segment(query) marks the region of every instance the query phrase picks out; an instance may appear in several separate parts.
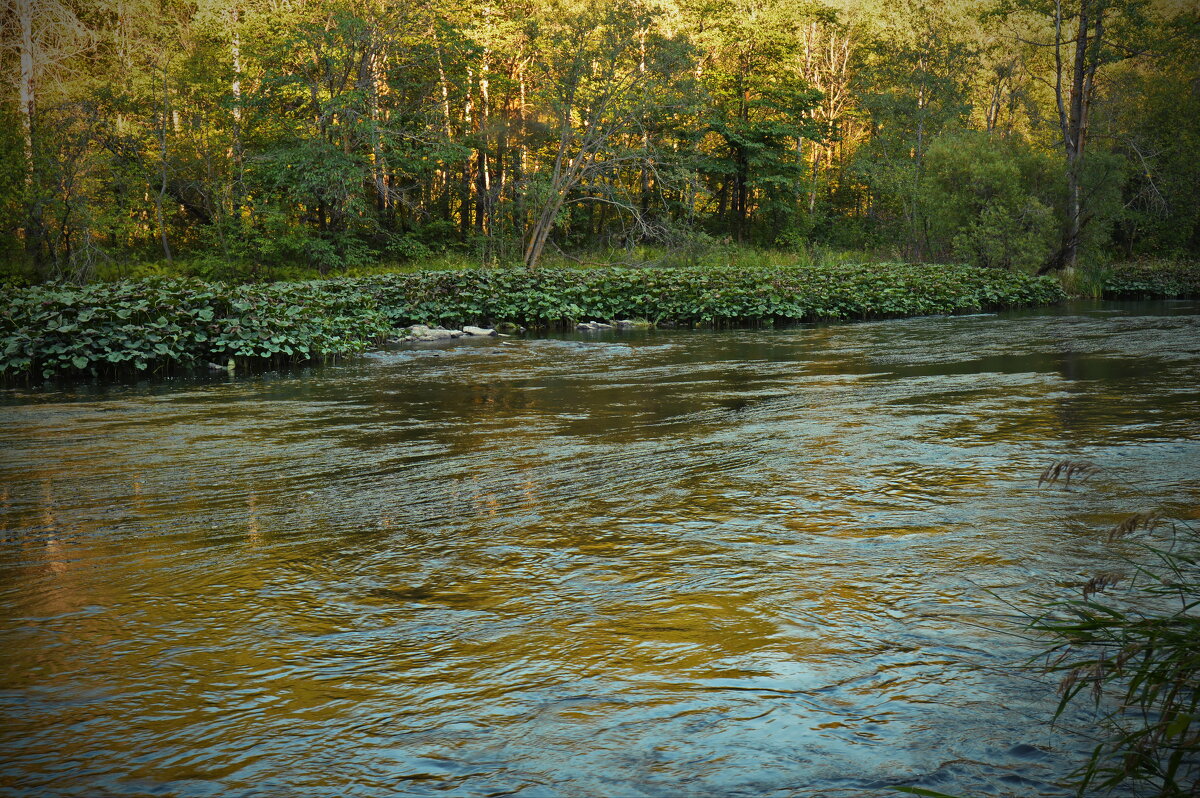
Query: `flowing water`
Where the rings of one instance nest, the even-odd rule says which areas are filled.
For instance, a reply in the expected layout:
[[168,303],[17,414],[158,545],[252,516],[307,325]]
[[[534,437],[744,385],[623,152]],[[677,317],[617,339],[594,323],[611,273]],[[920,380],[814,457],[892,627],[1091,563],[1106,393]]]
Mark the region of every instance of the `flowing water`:
[[[1058,782],[1090,751],[1085,713],[1052,730],[1055,684],[1017,666],[1035,650],[1011,620],[1041,593],[1065,595],[1127,552],[1102,543],[1105,526],[1151,505],[1194,518],[1200,481],[1200,303],[1076,305],[1056,312],[933,318],[755,331],[659,331],[533,338],[378,354],[349,364],[284,374],[3,395],[0,417],[0,794],[26,796],[379,796],[448,794],[474,796],[876,796],[898,783],[969,795],[1065,795]],[[1043,466],[1069,456],[1105,467],[1078,491],[1036,487]]]

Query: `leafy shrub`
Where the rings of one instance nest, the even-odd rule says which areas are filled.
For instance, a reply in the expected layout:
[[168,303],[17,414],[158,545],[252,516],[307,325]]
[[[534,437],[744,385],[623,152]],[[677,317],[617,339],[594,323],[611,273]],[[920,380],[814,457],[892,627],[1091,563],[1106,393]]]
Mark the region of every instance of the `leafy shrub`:
[[962,312],[1058,302],[1065,296],[1055,280],[963,266],[917,266],[905,264],[843,265],[839,266],[667,268],[524,269],[382,275],[358,281],[360,286],[369,287],[394,323],[494,323],[506,321],[549,326],[585,319],[644,318],[660,323],[733,325],[737,324],[873,318]]
[[189,366],[205,360],[296,361],[361,352],[368,342],[385,334],[388,326],[370,296],[314,282],[233,287],[187,280],[151,280],[75,286],[47,285],[14,291],[0,309],[0,374],[8,376],[25,373],[47,377],[65,373],[111,375],[130,371],[163,373],[175,366]]
[[955,258],[978,265],[1031,271],[1045,262],[1054,246],[1056,223],[1046,188],[1051,182],[1048,176],[1052,162],[1018,141],[975,131],[965,131],[939,137],[929,149],[920,199],[932,250],[951,253]]
[[1114,265],[1104,280],[1102,289],[1104,298],[1167,298],[1200,297],[1200,263],[1192,261],[1147,260]]
[[642,318],[658,323],[721,325],[892,317],[975,311],[1058,302],[1066,298],[1055,280],[964,266],[921,266],[894,264],[785,267],[538,269],[499,269],[419,272],[300,282],[234,286],[190,280],[148,280],[77,286],[54,284],[14,290],[0,306],[0,375],[116,374],[125,371],[165,373],[174,368],[233,358],[248,362],[294,362],[359,353],[394,329],[416,323],[457,325],[511,323],[553,327],[587,319]]

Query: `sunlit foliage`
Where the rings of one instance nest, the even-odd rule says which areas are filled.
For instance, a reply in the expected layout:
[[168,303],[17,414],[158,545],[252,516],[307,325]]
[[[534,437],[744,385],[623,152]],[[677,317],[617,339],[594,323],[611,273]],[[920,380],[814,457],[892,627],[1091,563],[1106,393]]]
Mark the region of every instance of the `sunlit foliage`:
[[590,319],[642,318],[658,324],[738,324],[874,318],[974,311],[1051,303],[1065,298],[1058,281],[989,269],[898,264],[844,265],[834,266],[625,269],[502,269],[424,272],[265,285],[231,285],[179,280],[126,281],[82,286],[48,284],[14,291],[0,306],[0,375],[7,378],[165,373],[210,364],[285,364],[357,353],[383,340],[392,330],[416,323],[456,325],[510,323],[556,327]]
[[535,263],[556,252],[651,245],[671,250],[727,241],[753,246],[866,248],[910,260],[944,259],[1022,270],[1116,257],[1194,255],[1200,248],[1200,208],[1196,199],[1196,19],[1186,4],[1129,0],[859,3],[812,0],[619,0],[535,0],[497,5],[452,2],[199,0],[195,2],[13,0],[0,28],[0,222],[0,256],[9,275],[84,281],[148,260],[233,280],[261,279],[257,264],[293,264],[328,274],[381,262],[414,263],[451,251],[480,262]]

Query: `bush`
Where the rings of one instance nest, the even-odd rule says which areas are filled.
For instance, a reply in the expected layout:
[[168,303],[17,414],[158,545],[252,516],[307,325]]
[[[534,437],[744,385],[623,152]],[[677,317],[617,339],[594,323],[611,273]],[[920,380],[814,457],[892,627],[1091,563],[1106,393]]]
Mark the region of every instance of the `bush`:
[[732,266],[707,268],[491,269],[463,271],[431,271],[252,286],[234,286],[190,280],[151,280],[77,286],[54,284],[14,290],[0,306],[0,375],[110,375],[124,371],[167,373],[172,368],[232,357],[247,362],[285,363],[359,353],[394,329],[416,323],[489,325],[504,322],[550,327],[591,319],[644,318],[656,323],[722,325],[876,318],[976,311],[1059,302],[1066,297],[1056,280],[968,267],[876,264],[804,267]]
[[14,291],[0,309],[0,372],[3,376],[80,374],[111,376],[132,371],[164,374],[175,367],[228,358],[249,362],[291,362],[361,352],[369,342],[383,336],[389,327],[369,294],[317,282],[234,287],[186,280],[151,280],[78,286],[46,285]]
[[1052,209],[1048,160],[1022,143],[979,132],[967,131],[937,138],[928,151],[920,198],[931,249],[975,265],[1032,271],[1044,263],[1054,247],[1057,224]]
[[1104,298],[1120,299],[1143,298],[1171,298],[1200,297],[1200,263],[1193,261],[1146,260],[1119,264],[1113,267],[1103,281],[1102,290]]
[[424,322],[489,324],[507,321],[528,325],[554,326],[584,319],[645,318],[658,323],[724,325],[892,317],[975,311],[1062,301],[1064,294],[1056,281],[960,266],[916,266],[903,263],[835,266],[783,267],[750,266],[695,268],[512,269],[463,272],[431,272],[373,277],[367,281],[386,313],[397,323]]

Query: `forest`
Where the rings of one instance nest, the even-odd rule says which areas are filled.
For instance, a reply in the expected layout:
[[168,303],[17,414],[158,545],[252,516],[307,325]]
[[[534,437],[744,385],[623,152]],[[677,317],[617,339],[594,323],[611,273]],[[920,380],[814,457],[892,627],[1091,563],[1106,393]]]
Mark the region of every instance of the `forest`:
[[1200,48],[1195,7],[1170,0],[902,0],[736,0],[529,0],[495,5],[436,0],[7,0],[0,60],[6,77],[0,123],[0,260],[10,281],[93,280],[167,273],[236,281],[338,274],[385,265],[417,267],[457,259],[479,264],[537,264],[550,257],[586,262],[590,254],[648,248],[679,264],[721,247],[853,251],[894,260],[953,263],[1044,273],[1084,263],[1194,257],[1200,246]]
[[13,795],[882,795],[1200,795],[1200,469],[1200,7],[1193,0],[162,0],[3,0],[0,27],[0,669],[0,768]]

